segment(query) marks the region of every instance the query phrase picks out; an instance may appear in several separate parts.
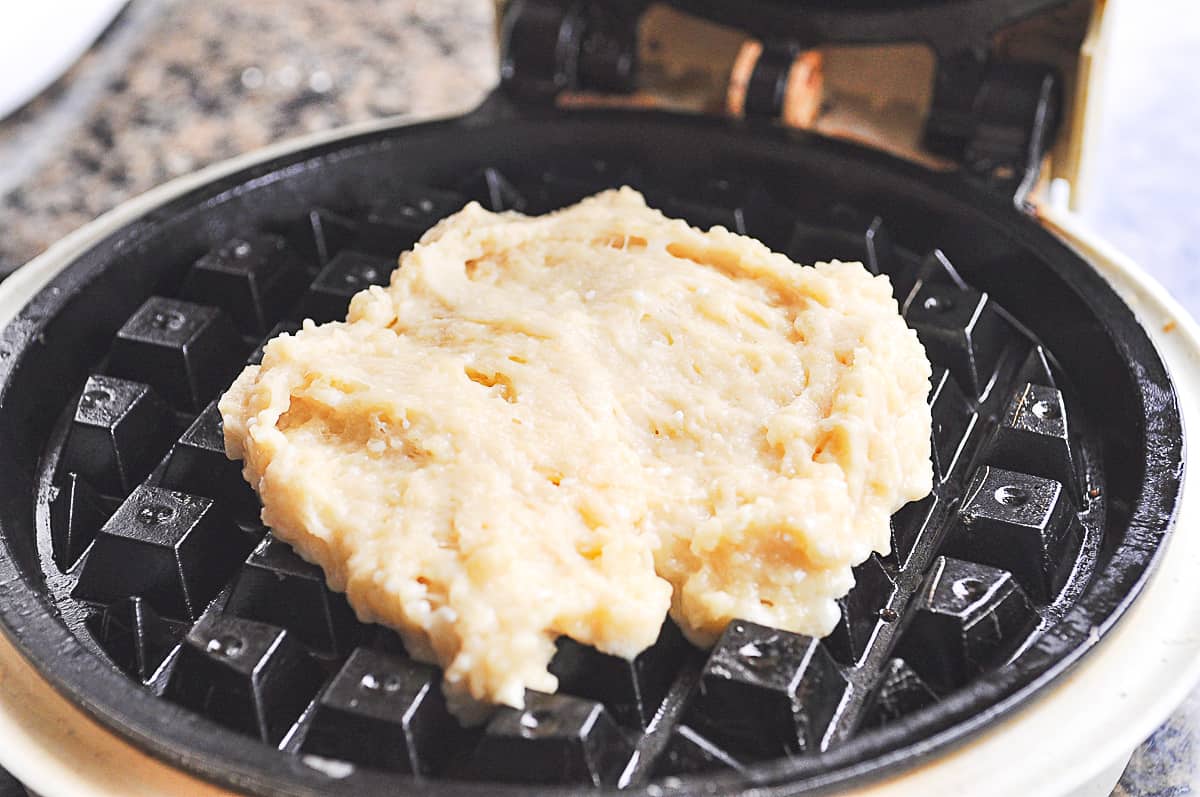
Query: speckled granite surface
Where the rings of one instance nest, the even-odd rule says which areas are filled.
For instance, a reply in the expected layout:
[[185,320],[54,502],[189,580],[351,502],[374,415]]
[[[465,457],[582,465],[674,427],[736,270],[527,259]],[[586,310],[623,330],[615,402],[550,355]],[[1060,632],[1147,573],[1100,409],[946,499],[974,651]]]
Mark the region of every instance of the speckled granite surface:
[[[134,0],[96,48],[46,95],[0,124],[0,273],[14,269],[69,232],[120,203],[174,177],[279,140],[356,121],[395,115],[420,117],[467,109],[478,102],[497,78],[492,5],[486,0],[269,0],[184,3],[177,0]],[[69,122],[47,132],[45,116],[64,104],[70,105]]]
[[1113,797],[1179,797],[1196,793],[1200,785],[1200,692],[1195,692],[1149,740],[1136,750],[1120,782],[1113,793]]
[[[200,4],[171,0],[134,0],[99,44],[52,90],[0,124],[0,273],[14,269],[67,233],[123,201],[176,176],[281,139],[357,121],[400,114],[415,118],[464,110],[479,101],[496,79],[491,0],[214,0]],[[1162,0],[1149,4],[1127,3],[1114,47],[1116,94],[1106,121],[1094,197],[1084,217],[1166,283],[1195,314],[1200,308],[1200,136],[1200,112],[1194,75],[1200,70],[1200,27],[1176,24],[1191,12],[1190,0]],[[1200,695],[1198,691],[1136,752],[1115,794],[1121,797],[1170,797],[1200,789]]]

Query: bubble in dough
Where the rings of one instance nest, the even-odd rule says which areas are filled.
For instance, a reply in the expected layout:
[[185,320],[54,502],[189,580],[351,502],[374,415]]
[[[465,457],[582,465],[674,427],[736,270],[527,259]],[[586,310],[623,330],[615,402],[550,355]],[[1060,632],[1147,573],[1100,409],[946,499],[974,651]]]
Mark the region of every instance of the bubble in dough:
[[473,203],[429,230],[383,286],[355,295],[346,321],[305,327],[268,343],[261,366],[248,366],[220,401],[228,456],[244,459],[244,475],[262,497],[264,523],[324,571],[332,588],[344,592],[361,619],[395,627],[414,656],[442,665],[450,704],[463,717],[479,716],[488,703],[522,707],[525,688],[553,692],[557,680],[546,670],[559,635],[629,658],[654,642],[668,611],[693,643],[710,645],[733,617],[812,635],[828,634],[839,615],[835,601],[853,586],[852,566],[889,547],[889,515],[931,490],[929,365],[921,344],[899,315],[888,280],[850,262],[801,267],[750,238],[716,228],[704,233],[647,207],[638,192],[622,188],[541,217],[489,212]]

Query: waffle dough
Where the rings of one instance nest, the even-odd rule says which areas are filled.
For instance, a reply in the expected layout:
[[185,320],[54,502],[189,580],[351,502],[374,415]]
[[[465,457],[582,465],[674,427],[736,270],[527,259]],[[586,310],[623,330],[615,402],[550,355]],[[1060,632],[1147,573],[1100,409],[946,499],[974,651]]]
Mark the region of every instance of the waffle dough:
[[490,213],[474,203],[435,226],[401,259],[388,288],[373,287],[352,298],[347,322],[305,327],[268,343],[261,366],[248,366],[220,401],[228,455],[244,459],[244,474],[262,498],[264,523],[325,571],[331,588],[345,592],[360,617],[397,628],[414,656],[443,665],[446,691],[460,716],[478,715],[487,702],[522,707],[524,689],[555,690],[547,664],[562,633],[618,657],[632,657],[655,641],[668,610],[692,641],[707,646],[734,617],[814,635],[828,634],[839,615],[834,601],[853,585],[851,566],[889,547],[889,514],[931,490],[929,365],[916,335],[903,324],[886,277],[873,277],[857,262],[800,267],[754,240],[716,228],[706,233],[647,208],[638,192],[622,188],[543,217]]

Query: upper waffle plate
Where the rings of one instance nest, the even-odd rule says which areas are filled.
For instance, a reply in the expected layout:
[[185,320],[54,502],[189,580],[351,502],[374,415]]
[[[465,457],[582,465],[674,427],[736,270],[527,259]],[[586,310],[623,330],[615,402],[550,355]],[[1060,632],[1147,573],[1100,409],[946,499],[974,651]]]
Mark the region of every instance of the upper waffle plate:
[[[1157,354],[1132,315],[1088,264],[999,197],[846,145],[771,129],[669,115],[617,112],[508,116],[485,109],[462,119],[366,134],[286,156],[219,180],[168,203],[95,245],[54,278],[4,331],[0,356],[0,617],[8,634],[51,682],[109,726],[189,771],[237,788],[276,793],[394,793],[419,780],[422,790],[447,793],[592,787],[728,792],[756,786],[798,790],[870,775],[886,762],[915,761],[982,727],[1061,673],[1104,634],[1140,589],[1171,525],[1179,489],[1182,436],[1173,390]],[[463,730],[445,712],[436,669],[411,661],[393,633],[357,622],[341,595],[257,522],[257,501],[224,454],[214,399],[265,339],[305,318],[338,318],[353,292],[385,280],[398,254],[437,220],[473,198],[492,208],[542,212],[620,183],[639,187],[652,205],[704,227],[719,224],[756,237],[796,260],[855,259],[891,278],[907,321],[918,332],[933,362],[935,494],[895,515],[892,553],[861,564],[836,631],[821,641],[735,620],[711,652],[694,651],[668,622],[657,644],[629,663],[563,639],[553,665],[562,693],[530,696],[526,711],[502,710],[483,728]]]

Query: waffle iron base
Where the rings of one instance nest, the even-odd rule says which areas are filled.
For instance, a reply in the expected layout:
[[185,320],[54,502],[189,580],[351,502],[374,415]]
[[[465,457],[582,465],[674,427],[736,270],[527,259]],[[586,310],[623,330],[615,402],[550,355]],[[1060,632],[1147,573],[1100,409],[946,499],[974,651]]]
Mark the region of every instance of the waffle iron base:
[[[657,165],[680,163],[677,155],[669,155],[670,142],[691,136],[692,175],[743,174],[742,165],[754,163],[747,171],[765,174],[764,164],[793,169],[792,180],[809,180],[806,196],[820,195],[821,201],[800,210],[809,220],[787,228],[788,240],[775,243],[779,248],[813,246],[830,225],[822,220],[814,233],[813,217],[827,210],[830,193],[851,203],[849,212],[837,211],[852,224],[858,222],[853,206],[866,204],[873,213],[887,204],[890,229],[898,231],[896,252],[919,252],[940,245],[959,269],[948,271],[952,276],[960,272],[973,285],[986,288],[1018,317],[998,316],[1023,336],[1028,325],[1049,350],[1065,361],[1062,384],[1065,406],[1079,429],[1088,430],[1097,417],[1103,419],[1105,408],[1096,406],[1095,384],[1089,384],[1088,368],[1079,373],[1071,359],[1071,345],[1089,334],[1106,336],[1090,347],[1095,362],[1110,369],[1101,379],[1112,387],[1123,379],[1131,381],[1134,392],[1124,398],[1137,403],[1137,392],[1159,391],[1141,399],[1158,401],[1151,409],[1157,414],[1146,473],[1150,486],[1130,484],[1126,496],[1119,467],[1110,469],[1105,446],[1122,446],[1121,439],[1108,440],[1103,423],[1094,434],[1105,442],[1094,447],[1085,439],[1074,450],[1087,477],[1080,485],[1090,490],[1103,484],[1114,502],[1106,523],[1099,522],[1103,514],[1091,518],[1098,528],[1097,555],[1090,564],[1086,555],[1077,555],[1076,573],[1065,577],[1067,585],[1055,599],[1056,583],[1040,587],[1036,573],[1021,572],[1018,587],[1030,596],[1023,603],[1037,609],[1037,618],[1024,618],[1035,626],[1034,633],[1022,635],[1006,663],[986,668],[966,684],[939,685],[936,665],[917,665],[940,699],[931,707],[888,722],[885,716],[881,729],[857,734],[850,732],[869,722],[861,718],[880,714],[868,704],[880,705],[878,686],[864,687],[854,681],[854,671],[872,658],[870,641],[859,657],[830,654],[831,666],[864,692],[857,703],[861,714],[847,733],[820,756],[803,756],[739,768],[704,779],[711,788],[726,790],[740,783],[788,782],[783,790],[816,786],[873,773],[901,759],[908,762],[960,740],[1013,707],[1066,668],[1106,632],[1145,580],[1148,566],[1158,551],[1174,507],[1179,469],[1179,432],[1169,385],[1157,357],[1131,316],[1093,271],[1033,224],[1007,218],[1015,215],[998,201],[973,194],[951,178],[936,178],[894,164],[878,157],[826,142],[790,138],[771,130],[751,137],[748,132],[683,118],[639,116],[635,121],[619,113],[560,120],[567,129],[556,131],[553,141],[572,139],[572,155],[603,150],[612,163],[613,141],[630,150],[642,149],[641,159],[658,158]],[[269,747],[249,744],[189,712],[184,712],[154,696],[154,687],[169,682],[170,674],[143,673],[152,689],[129,688],[133,683],[106,666],[97,653],[95,640],[89,644],[79,628],[86,627],[87,610],[77,609],[74,628],[68,629],[73,619],[67,611],[66,622],[39,614],[36,601],[7,605],[6,628],[19,647],[39,665],[39,669],[74,700],[105,722],[167,759],[231,785],[265,791],[323,791],[339,784],[349,791],[394,786],[397,778],[362,768],[351,770],[347,777],[330,779],[330,771],[300,765],[295,757],[272,753]],[[503,176],[514,172],[502,162],[517,156],[509,144],[497,149],[497,144],[522,140],[529,151],[547,153],[546,120],[510,120],[484,132],[463,121],[420,127],[392,135],[386,132],[306,152],[304,157],[287,157],[205,187],[177,199],[120,232],[92,251],[92,255],[115,243],[115,251],[138,251],[138,235],[153,236],[155,225],[176,218],[184,207],[203,208],[226,204],[226,213],[214,213],[204,220],[202,239],[215,249],[233,235],[254,232],[279,221],[260,215],[241,227],[231,226],[227,202],[237,203],[250,214],[245,198],[261,187],[286,201],[299,198],[309,207],[330,203],[330,191],[353,195],[362,201],[363,191],[332,181],[323,199],[296,196],[313,187],[298,188],[286,182],[324,164],[325,175],[338,173],[331,165],[367,152],[386,161],[402,142],[420,151],[421,135],[452,146],[492,148],[476,162],[495,170],[467,176],[481,186],[481,198],[501,205],[510,199],[534,196],[526,187],[510,189]],[[36,300],[8,329],[7,341],[56,314],[54,297],[80,289],[87,271],[87,254],[40,295],[41,308]],[[914,600],[919,590],[934,586],[931,555],[925,567],[904,586],[907,563],[883,561],[878,567],[895,594],[904,593],[905,600]],[[968,399],[980,428],[972,439],[970,426],[963,434],[975,446],[996,448],[990,441],[1003,407],[988,405],[987,400]],[[943,464],[949,472],[945,482],[958,484],[957,492],[944,493],[948,505],[955,508],[963,498],[963,488],[979,478],[977,464],[962,456]],[[960,394],[965,383],[967,396],[987,392],[973,360],[955,361],[952,348],[945,358]],[[1046,292],[1041,297],[1020,297],[994,273],[1002,264],[1040,283]],[[677,203],[676,211],[698,223],[715,223],[704,215],[723,207],[721,200],[689,203],[678,196],[664,196],[661,204]],[[900,254],[895,262],[882,267],[900,281],[933,261]],[[4,564],[13,569],[30,567],[28,550],[22,560],[21,544],[12,524],[3,527],[11,556]],[[139,300],[148,294],[178,289],[178,279],[159,273],[133,291]],[[1059,309],[1058,320],[1066,319],[1068,329],[1038,326],[1037,313],[1028,307],[1039,303]],[[978,301],[978,295],[962,284],[945,285],[929,279],[933,295],[950,290],[955,301],[964,297]],[[71,662],[57,667],[46,661],[46,644],[56,638]],[[1024,249],[1034,252],[1041,262],[1042,273],[1008,260]],[[446,180],[393,172],[391,179],[400,183],[415,182],[446,186]],[[494,791],[498,784],[438,783],[455,791]],[[966,227],[973,224],[998,233],[997,240],[970,240]],[[895,619],[907,629],[923,621],[902,603]],[[921,542],[921,532],[916,543],[908,542],[909,550],[937,554],[942,542]],[[751,212],[738,217],[736,213],[727,216],[733,224],[746,223],[751,234],[770,237],[756,229]],[[1026,374],[1024,350],[1009,365],[1009,376]],[[17,598],[28,585],[4,577],[5,591]],[[5,387],[13,386],[15,370],[28,361],[18,356],[11,359]],[[825,237],[819,245],[846,246],[846,237]],[[936,525],[950,529],[954,523],[951,513],[939,515]],[[934,206],[941,216],[933,226],[921,217]],[[1119,358],[1140,364],[1142,370],[1132,377]],[[60,470],[43,462],[42,475],[52,481]],[[686,772],[680,772],[681,780],[659,780],[668,787],[677,784],[687,788]],[[407,153],[408,161],[428,166],[433,159]],[[992,367],[1000,374],[1009,355],[1001,352]],[[1111,533],[1114,514],[1126,524],[1114,538]],[[878,669],[891,662],[886,651],[876,655]],[[700,190],[729,191],[730,180]],[[43,592],[37,597],[58,599],[60,611],[66,606],[61,597]],[[95,362],[79,371],[77,390]],[[189,609],[164,611],[177,619]],[[202,250],[175,269],[181,273]],[[52,444],[47,456],[51,460],[61,452]],[[937,345],[939,329],[929,329],[934,341],[931,348]],[[1091,318],[1071,316],[1089,310],[1096,315]],[[853,630],[847,630],[848,644],[856,645]],[[36,335],[26,335],[24,355]],[[1079,522],[1088,525],[1086,509],[1079,514]],[[1109,396],[1112,405],[1120,405],[1121,395]],[[179,658],[178,651],[168,654],[168,664]],[[116,697],[128,698],[128,704],[115,705]],[[45,577],[54,593],[53,572]],[[919,200],[908,209],[902,199]],[[1080,567],[1096,570],[1080,577]],[[972,358],[983,360],[979,350],[973,349]],[[78,579],[78,570],[67,567],[68,573]],[[703,712],[693,721],[702,728]],[[37,566],[45,568],[45,550]],[[20,290],[20,281],[5,289]],[[913,282],[913,290],[920,295],[921,286]],[[992,571],[974,570],[971,577]],[[1117,356],[1116,362],[1105,362],[1105,357]],[[1130,410],[1111,405],[1109,411]],[[463,176],[460,162],[455,179]],[[920,314],[909,323],[921,324]],[[69,395],[63,403],[75,406]],[[175,288],[163,288],[175,279]],[[1024,482],[1037,488],[1042,482]],[[68,634],[56,636],[59,627]],[[203,407],[196,403],[190,414]],[[338,208],[352,215],[354,209]],[[807,252],[793,252],[801,259]],[[1087,535],[1080,544],[1087,549]],[[1117,349],[1109,354],[1105,345]],[[956,220],[963,228],[950,226]],[[1145,457],[1135,450],[1132,456]]]

